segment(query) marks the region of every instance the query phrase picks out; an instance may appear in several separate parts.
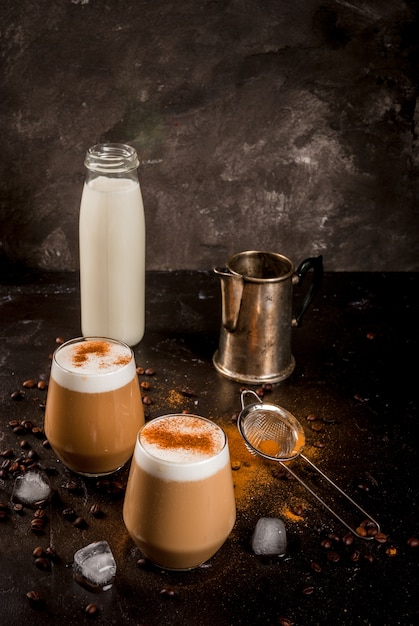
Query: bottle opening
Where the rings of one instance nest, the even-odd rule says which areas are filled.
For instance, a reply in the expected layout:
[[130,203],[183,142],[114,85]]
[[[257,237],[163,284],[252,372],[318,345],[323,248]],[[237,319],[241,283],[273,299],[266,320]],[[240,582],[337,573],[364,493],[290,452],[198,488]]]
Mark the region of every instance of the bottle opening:
[[84,164],[90,170],[105,173],[115,173],[131,171],[139,166],[139,162],[136,150],[128,144],[110,143],[108,144],[97,144],[89,148],[86,154]]

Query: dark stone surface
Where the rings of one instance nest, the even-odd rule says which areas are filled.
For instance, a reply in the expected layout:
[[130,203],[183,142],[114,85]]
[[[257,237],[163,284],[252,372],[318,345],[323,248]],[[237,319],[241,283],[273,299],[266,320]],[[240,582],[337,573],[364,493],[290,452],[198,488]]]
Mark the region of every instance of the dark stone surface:
[[107,0],[23,0],[18,3],[1,3],[1,153],[0,254],[43,269],[73,270],[78,268],[78,214],[85,149],[99,141],[127,141],[138,149],[148,232],[147,261],[148,269],[209,269],[240,249],[270,249],[284,253],[297,263],[307,256],[324,254],[326,269],[334,271],[418,271],[418,144],[417,140],[418,40],[417,2],[410,0],[368,0],[356,3],[339,0],[238,0],[163,2]]
[[[235,473],[238,519],[230,538],[207,566],[188,573],[171,573],[137,563],[140,556],[124,529],[121,512],[127,467],[115,477],[123,491],[81,479],[76,493],[65,486],[73,477],[31,432],[25,435],[43,467],[49,468],[56,495],[47,509],[47,523],[41,536],[30,531],[31,511],[13,512],[10,502],[14,476],[7,473],[0,478],[0,501],[7,504],[7,516],[0,524],[0,623],[12,626],[47,624],[79,625],[85,622],[84,607],[95,601],[100,611],[94,624],[201,626],[267,625],[292,623],[296,626],[413,625],[419,621],[419,600],[417,592],[419,547],[409,547],[408,540],[419,535],[417,418],[419,405],[416,362],[419,346],[417,329],[419,273],[326,273],[322,289],[305,318],[302,327],[293,330],[293,351],[297,364],[293,375],[265,395],[265,400],[286,407],[301,421],[306,435],[305,453],[381,523],[387,543],[356,541],[350,547],[334,542],[332,550],[341,556],[339,562],[331,561],[319,542],[331,531],[341,538],[347,531],[296,482],[281,478],[278,466],[248,455],[231,417],[239,411],[239,384],[218,376],[210,359],[217,346],[220,314],[219,280],[209,272],[183,272],[153,272],[148,275],[147,328],[143,342],[134,349],[138,364],[156,369],[148,392],[154,402],[146,408],[148,419],[175,410],[188,410],[216,420],[228,433],[232,459],[242,465]],[[42,428],[45,391],[21,388],[25,379],[49,379],[49,354],[56,348],[56,336],[67,339],[80,334],[78,274],[23,273],[18,275],[3,273],[0,288],[0,334],[2,341],[0,368],[0,463],[7,459],[3,452],[10,447],[18,459],[26,457],[28,449],[19,448],[23,436],[14,433],[7,423],[13,419],[30,419]],[[114,588],[99,595],[88,592],[73,581],[70,566],[75,550],[97,539],[108,539],[118,566]],[[252,554],[249,543],[258,518],[278,515],[285,523],[289,545],[287,557],[279,562],[263,562]],[[31,552],[37,546],[54,548],[59,558],[51,563],[51,571],[38,570]],[[88,521],[86,529],[77,528],[63,516],[63,509],[71,507]],[[25,593],[35,589],[45,602],[37,609],[31,605]],[[311,482],[313,477],[298,460],[292,462],[292,469]],[[96,520],[89,513],[90,505],[99,501],[105,516]],[[328,502],[331,490],[314,483]],[[17,389],[25,394],[20,401],[10,398]],[[361,558],[355,563],[351,558],[352,551],[359,550]],[[292,513],[296,504],[303,506],[300,516]],[[343,507],[344,518],[353,517],[350,508]],[[169,588],[175,592],[173,596],[160,593]],[[314,423],[306,419],[311,414],[318,416]],[[183,395],[185,387],[194,394]]]

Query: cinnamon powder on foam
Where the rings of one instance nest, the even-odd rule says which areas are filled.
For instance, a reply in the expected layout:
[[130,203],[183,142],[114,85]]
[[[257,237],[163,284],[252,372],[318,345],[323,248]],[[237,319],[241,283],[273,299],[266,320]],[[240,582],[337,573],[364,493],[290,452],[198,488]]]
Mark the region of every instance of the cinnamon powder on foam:
[[[72,352],[72,362],[74,367],[82,367],[87,362],[90,355],[93,355],[99,358],[103,358],[107,357],[111,349],[111,347],[109,343],[102,341],[86,341],[75,346]],[[118,355],[112,362],[113,365],[118,365],[123,366],[129,363],[131,359],[131,355]],[[108,366],[110,364],[105,362],[100,364],[100,367]]]
[[165,449],[179,449],[196,451],[208,456],[215,454],[219,451],[219,445],[210,434],[205,434],[198,424],[199,432],[195,433],[185,432],[181,429],[177,429],[173,425],[168,427],[164,422],[153,424],[153,428],[145,430],[142,436],[147,443]]

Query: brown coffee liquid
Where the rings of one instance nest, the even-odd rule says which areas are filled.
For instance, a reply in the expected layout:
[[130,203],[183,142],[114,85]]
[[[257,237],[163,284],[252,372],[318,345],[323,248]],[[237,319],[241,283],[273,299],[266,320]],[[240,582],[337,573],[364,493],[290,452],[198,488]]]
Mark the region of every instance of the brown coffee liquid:
[[91,393],[84,393],[67,389],[57,384],[53,378],[50,379],[45,417],[45,430],[49,443],[57,455],[67,467],[76,472],[85,474],[96,475],[111,473],[126,463],[132,454],[138,432],[144,422],[143,408],[139,389],[138,380],[135,376],[131,383],[109,392]]
[[[133,540],[147,558],[159,566],[170,569],[187,569],[197,567],[214,555],[226,540],[235,523],[235,503],[230,462],[214,474],[201,480],[176,481],[162,480],[140,468],[134,456],[132,463],[125,498],[123,513],[125,524]],[[194,471],[191,465],[190,473]]]

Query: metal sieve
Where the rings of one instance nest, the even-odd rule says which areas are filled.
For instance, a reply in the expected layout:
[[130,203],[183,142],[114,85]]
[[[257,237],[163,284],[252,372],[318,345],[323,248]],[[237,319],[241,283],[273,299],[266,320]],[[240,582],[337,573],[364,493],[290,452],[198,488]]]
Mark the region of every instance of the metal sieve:
[[[262,402],[257,394],[251,390],[243,390],[241,394],[241,405],[242,409],[238,417],[237,423],[238,429],[249,451],[269,460],[277,461],[337,519],[352,533],[358,537],[368,540],[374,538],[369,536],[363,537],[345,521],[285,463],[299,457],[305,461],[367,518],[376,525],[377,532],[380,532],[380,524],[373,518],[346,493],[306,457],[301,453],[305,443],[304,431],[298,420],[290,413],[282,407]],[[245,405],[245,399],[246,395],[252,395],[257,399],[256,403]]]

